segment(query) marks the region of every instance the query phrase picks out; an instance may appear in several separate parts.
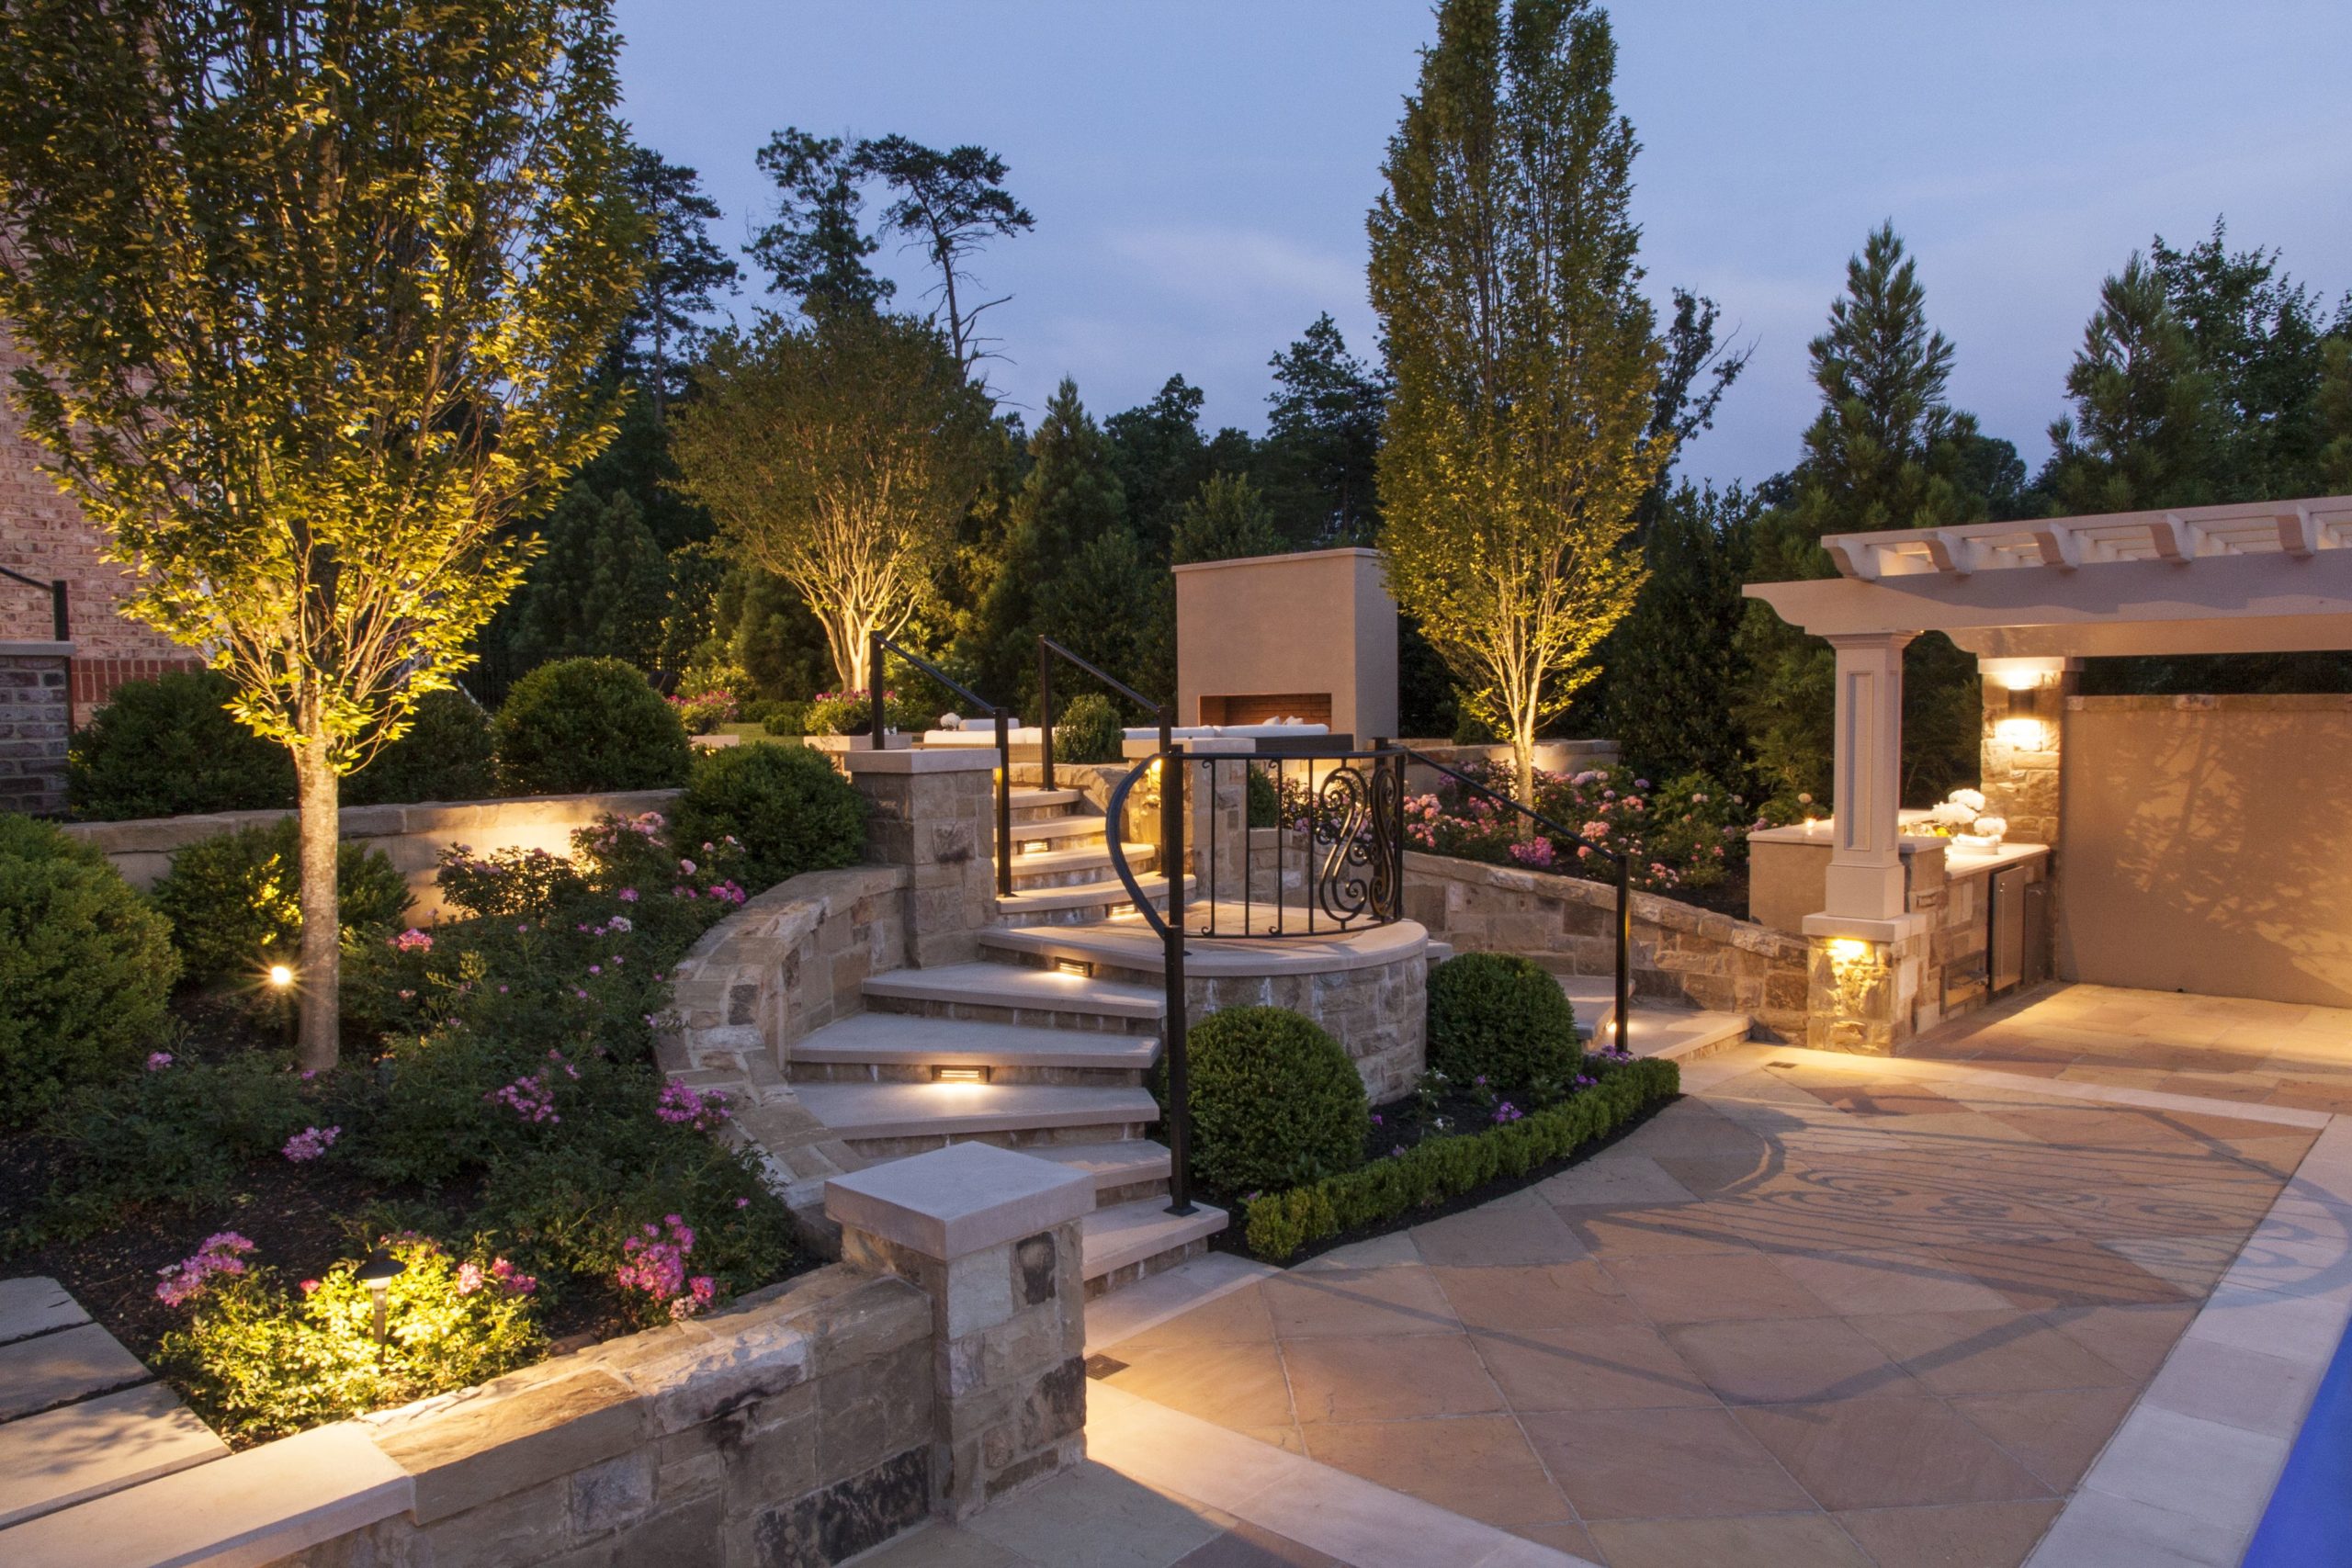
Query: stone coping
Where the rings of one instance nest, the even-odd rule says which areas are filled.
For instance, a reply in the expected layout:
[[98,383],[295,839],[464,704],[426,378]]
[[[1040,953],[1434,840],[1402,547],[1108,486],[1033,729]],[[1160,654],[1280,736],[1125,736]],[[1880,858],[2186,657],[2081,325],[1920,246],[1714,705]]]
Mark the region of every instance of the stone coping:
[[[345,840],[490,829],[532,815],[576,814],[582,824],[600,811],[626,814],[665,809],[682,794],[676,788],[636,791],[507,797],[481,800],[345,807],[339,810],[339,836]],[[63,825],[65,832],[108,853],[165,852],[201,840],[256,825],[266,826],[297,815],[290,807]]]
[[69,658],[75,652],[77,644],[72,641],[35,640],[0,640],[0,657],[42,657]]
[[[1187,906],[1188,932],[1184,949],[1187,977],[1275,976],[1340,973],[1405,961],[1427,951],[1429,933],[1420,923],[1408,919],[1330,935],[1255,938],[1212,938],[1192,933],[1204,915],[1205,905]],[[1163,938],[1148,925],[1137,920],[1118,925],[1073,928],[1048,926],[1000,929],[987,933],[984,946],[1055,956],[1071,956],[1126,968],[1158,972],[1165,962]],[[1221,919],[1237,924],[1244,906],[1237,901],[1219,906]],[[1270,915],[1272,904],[1261,900],[1250,908],[1261,919]],[[1293,905],[1289,918],[1303,924],[1304,909]]]
[[2224,711],[2290,713],[2301,712],[2342,712],[2352,708],[2352,694],[2253,694],[2147,695],[2085,695],[2074,693],[2064,697],[2064,710],[2104,712],[2132,711]]
[[[1561,874],[1510,867],[1408,850],[1404,854],[1407,874],[1476,883],[1506,890],[1556,897],[1614,911],[1615,886]],[[1802,959],[1808,950],[1804,938],[1638,889],[1631,895],[1633,918],[1672,931],[1700,935],[1747,952]]]
[[1043,1232],[1088,1213],[1095,1208],[1094,1179],[1087,1171],[984,1143],[966,1142],[833,1178],[826,1183],[826,1212],[836,1223],[859,1229],[932,1258],[948,1261]]
[[850,773],[911,774],[992,771],[997,764],[993,748],[979,749],[957,746],[941,749],[895,748],[879,751],[868,749],[843,750],[838,756]]

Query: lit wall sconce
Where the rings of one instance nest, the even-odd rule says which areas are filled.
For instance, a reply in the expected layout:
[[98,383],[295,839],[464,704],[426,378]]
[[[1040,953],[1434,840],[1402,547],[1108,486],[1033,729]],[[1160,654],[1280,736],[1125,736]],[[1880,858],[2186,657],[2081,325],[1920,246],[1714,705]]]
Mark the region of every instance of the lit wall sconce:
[[1834,962],[1843,964],[1856,963],[1868,959],[1871,954],[1872,944],[1865,940],[1854,938],[1835,938],[1829,943],[1829,952]]
[[2055,692],[2037,682],[2021,686],[2015,684],[2016,676],[2005,678],[2006,700],[1994,726],[1996,741],[2015,750],[2036,751],[2047,750],[2051,742],[2050,715],[2045,709],[2054,706]]

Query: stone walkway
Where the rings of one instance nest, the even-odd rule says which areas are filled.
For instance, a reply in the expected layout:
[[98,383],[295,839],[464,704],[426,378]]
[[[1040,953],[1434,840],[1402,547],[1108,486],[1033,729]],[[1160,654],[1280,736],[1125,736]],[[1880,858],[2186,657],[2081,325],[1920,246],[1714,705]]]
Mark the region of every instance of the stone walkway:
[[[2214,1101],[2119,1104],[2102,1080],[2038,1081],[1989,1058],[1961,1066],[1745,1046],[1697,1065],[1687,1097],[1602,1156],[1517,1195],[1239,1287],[1103,1348],[1099,1382],[1610,1568],[1707,1563],[1874,1568],[2008,1568],[2025,1560],[2280,1194],[2324,1118]],[[2320,1245],[2331,1295],[2342,1272],[2340,1234]]]

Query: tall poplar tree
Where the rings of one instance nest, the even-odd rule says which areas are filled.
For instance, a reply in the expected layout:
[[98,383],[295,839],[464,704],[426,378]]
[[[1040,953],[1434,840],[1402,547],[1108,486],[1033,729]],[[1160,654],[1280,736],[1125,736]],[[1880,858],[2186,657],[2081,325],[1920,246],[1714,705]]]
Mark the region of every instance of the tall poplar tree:
[[1643,578],[1637,551],[1627,547],[1636,513],[1673,446],[1649,428],[1663,357],[1651,309],[1639,291],[1638,231],[1629,214],[1635,136],[1612,100],[1615,50],[1605,13],[1584,0],[1442,0],[1437,32],[1383,166],[1387,186],[1370,214],[1370,286],[1393,385],[1378,470],[1384,553],[1392,592],[1460,679],[1465,704],[1511,741],[1521,799],[1532,800],[1532,748],[1539,727],[1598,673],[1591,649],[1629,610]]
[[235,682],[237,718],[293,752],[300,803],[300,1060],[322,1068],[337,1055],[339,778],[405,730],[415,705],[469,661],[468,642],[517,583],[526,550],[508,526],[554,499],[558,481],[609,439],[613,397],[595,373],[635,283],[639,216],[625,194],[615,35],[603,0],[14,0],[0,21],[0,310],[39,363],[17,375],[16,395],[60,482],[107,535],[107,556],[138,574],[130,613],[206,655]]

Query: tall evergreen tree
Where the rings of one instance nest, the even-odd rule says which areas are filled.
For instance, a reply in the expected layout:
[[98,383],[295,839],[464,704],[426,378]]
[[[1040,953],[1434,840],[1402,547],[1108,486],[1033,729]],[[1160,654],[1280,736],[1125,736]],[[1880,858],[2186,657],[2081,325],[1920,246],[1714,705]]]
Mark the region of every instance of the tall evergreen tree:
[[1170,549],[1172,565],[1272,555],[1280,548],[1272,513],[1255,485],[1244,475],[1219,473],[1211,476],[1181,511]]
[[1112,415],[1103,422],[1103,430],[1125,501],[1127,520],[1148,555],[1164,558],[1179,514],[1207,476],[1207,445],[1197,423],[1205,396],[1180,375],[1171,377],[1148,403]]
[[777,208],[772,220],[756,234],[746,252],[770,272],[770,291],[794,297],[808,309],[843,305],[872,310],[879,308],[896,291],[894,283],[875,274],[867,261],[879,248],[879,239],[865,232],[860,220],[865,199],[860,187],[868,174],[856,146],[788,127],[775,132],[756,155],[757,165],[778,187]]
[[2330,493],[2352,493],[2352,331],[2334,335],[2325,345],[2319,403],[2323,434],[2326,439],[2319,458],[2320,489]]
[[707,333],[701,319],[715,310],[719,292],[733,293],[741,269],[710,237],[709,225],[720,218],[720,208],[703,190],[695,169],[668,163],[650,148],[632,146],[625,171],[628,193],[646,224],[643,272],[617,340],[619,368],[650,397],[657,421],[670,400],[684,391],[689,368]]
[[1269,395],[1268,434],[1256,466],[1278,533],[1294,550],[1369,544],[1377,533],[1379,516],[1375,469],[1390,384],[1385,367],[1369,367],[1349,352],[1340,330],[1326,311],[1285,349],[1270,358],[1275,387]]
[[986,355],[976,325],[980,315],[1010,299],[980,299],[971,291],[976,281],[967,263],[989,239],[1013,237],[1035,227],[1035,218],[1002,187],[1009,171],[1002,158],[979,146],[967,144],[941,152],[897,134],[860,143],[855,152],[856,167],[882,180],[896,195],[882,215],[882,228],[902,234],[920,248],[939,275],[937,320],[944,315],[947,338],[959,362],[969,367]]
[[[2014,481],[2015,460],[1979,434],[1973,416],[1953,410],[1945,398],[1954,348],[1928,321],[1917,270],[1889,222],[1872,232],[1848,266],[1847,292],[1831,305],[1829,327],[1809,347],[1823,408],[1806,433],[1792,502],[1769,513],[1758,529],[1753,571],[1758,581],[1834,576],[1834,567],[1817,541],[1826,534],[1943,525],[1981,520],[1987,514],[1982,484]],[[1747,606],[1738,646],[1745,667],[1737,712],[1751,754],[1769,786],[1825,800],[1830,794],[1835,657],[1826,643],[1787,625],[1758,601]],[[1933,797],[1975,775],[1978,747],[1977,683],[1973,661],[1937,632],[1915,640],[1905,658],[1905,771],[1906,795]]]
[[1615,50],[1606,15],[1588,0],[1443,0],[1437,32],[1384,165],[1387,186],[1372,212],[1370,287],[1394,383],[1378,469],[1384,555],[1392,591],[1459,676],[1467,703],[1513,744],[1521,799],[1532,799],[1532,747],[1538,727],[1596,675],[1592,649],[1629,609],[1641,580],[1638,552],[1625,547],[1636,510],[1671,450],[1647,430],[1662,358],[1636,260],[1639,233],[1629,214],[1634,136],[1612,100]]
[[633,498],[621,492],[605,499],[585,484],[574,483],[556,504],[544,531],[545,551],[519,601],[518,649],[533,660],[576,656],[608,656],[650,668],[661,660],[666,637],[671,586],[668,564]]
[[2040,480],[2058,513],[2078,514],[2199,504],[2211,501],[2219,421],[2214,389],[2170,300],[2161,276],[2135,252],[2120,273],[2108,277],[2065,383],[2072,412],[2049,428],[2053,454]]
[[1745,783],[1746,766],[1732,713],[1738,695],[1735,644],[1747,607],[1741,593],[1761,507],[1753,494],[1736,485],[1723,492],[1685,484],[1672,491],[1647,532],[1643,553],[1650,575],[1634,610],[1611,637],[1617,661],[1611,671],[1604,722],[1629,763],[1658,779],[1697,770],[1735,787]]

